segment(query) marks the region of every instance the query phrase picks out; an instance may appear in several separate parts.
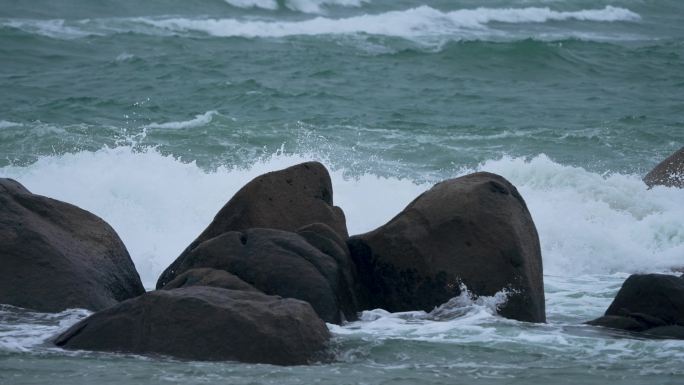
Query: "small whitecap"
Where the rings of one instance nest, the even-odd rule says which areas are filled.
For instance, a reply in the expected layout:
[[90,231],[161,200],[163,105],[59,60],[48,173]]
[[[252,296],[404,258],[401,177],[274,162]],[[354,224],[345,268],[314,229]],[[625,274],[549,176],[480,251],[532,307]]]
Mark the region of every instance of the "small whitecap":
[[213,119],[213,117],[219,114],[216,110],[213,110],[205,112],[206,113],[196,115],[193,119],[185,121],[174,121],[163,123],[152,123],[144,126],[144,128],[163,129],[179,129],[192,128],[204,126],[211,122]]
[[120,54],[115,58],[115,61],[119,63],[129,61],[135,58],[136,57],[132,54],[125,52],[124,52]]
[[22,125],[24,124],[15,122],[4,120],[0,120],[0,129],[2,129],[12,127],[19,127],[24,126]]

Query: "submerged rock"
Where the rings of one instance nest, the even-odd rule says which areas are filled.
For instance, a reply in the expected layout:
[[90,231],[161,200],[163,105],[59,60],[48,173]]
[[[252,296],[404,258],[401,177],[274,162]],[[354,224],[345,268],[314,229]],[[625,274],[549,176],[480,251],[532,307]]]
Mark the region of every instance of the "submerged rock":
[[308,303],[293,299],[285,299],[251,291],[238,291],[212,287],[194,286],[179,289],[150,292],[92,315],[73,326],[55,340],[55,345],[69,349],[104,351],[143,354],[158,354],[193,360],[223,361],[223,360],[284,365],[306,364],[323,358],[329,336],[326,326],[316,315]]
[[652,274],[637,275],[628,277],[603,317],[587,322],[587,324],[644,333],[655,337],[684,338],[684,279],[675,275]]
[[673,187],[684,188],[684,147],[683,147],[660,163],[643,178],[644,182],[650,187],[658,185]]
[[[327,322],[340,323],[345,318],[355,318],[357,308],[350,278],[350,266],[339,262],[336,258],[323,252],[309,243],[305,238],[295,233],[272,229],[250,229],[242,232],[230,231],[203,242],[189,252],[182,255],[168,268],[163,272],[156,287],[162,288],[176,280],[178,276],[191,269],[204,268],[222,270],[231,274],[266,294],[299,299],[309,302],[321,318]],[[327,245],[332,248],[337,245],[334,240]],[[317,233],[322,238],[321,243],[326,238]],[[337,258],[345,258],[341,253]]]
[[524,201],[514,186],[501,176],[481,172],[441,182],[417,198],[385,225],[368,233],[352,237],[348,242],[361,282],[366,289],[362,299],[364,308],[382,308],[389,311],[430,310],[460,294],[460,285],[465,284],[471,293],[480,296],[491,296],[502,290],[509,290],[509,298],[500,310],[500,314],[506,317],[524,321],[545,322],[545,310],[541,253],[537,231]]
[[135,267],[124,245],[114,230],[102,219],[73,205],[42,196],[33,194],[16,181],[9,179],[0,179],[0,303],[46,312],[55,312],[70,308],[83,308],[93,310],[100,310],[145,292]]

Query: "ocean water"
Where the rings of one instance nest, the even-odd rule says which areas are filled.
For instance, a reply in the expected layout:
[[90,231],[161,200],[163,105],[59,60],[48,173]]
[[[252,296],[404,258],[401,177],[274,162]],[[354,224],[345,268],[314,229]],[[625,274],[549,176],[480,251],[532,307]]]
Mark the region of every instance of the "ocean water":
[[345,209],[351,234],[366,232],[384,223],[434,182],[480,170],[502,174],[519,188],[537,225],[542,245],[548,324],[530,324],[507,320],[495,315],[503,296],[476,299],[464,294],[432,312],[388,313],[380,309],[362,313],[359,322],[331,326],[336,362],[300,367],[176,361],[168,358],[65,351],[52,346],[48,339],[89,314],[79,308],[51,315],[0,305],[0,384],[208,384],[531,384],[681,384],[684,380],[684,341],[649,339],[581,324],[602,315],[627,275],[638,272],[667,272],[684,267],[684,190],[645,187],[640,177],[684,142],[684,3],[677,0],[463,0],[443,1],[395,0],[97,0],[0,0],[0,176],[15,178],[32,191],[79,205],[107,220],[124,240],[146,287],[152,288],[160,272],[204,229],[218,209],[246,182],[262,173],[315,158],[331,169],[335,203]]

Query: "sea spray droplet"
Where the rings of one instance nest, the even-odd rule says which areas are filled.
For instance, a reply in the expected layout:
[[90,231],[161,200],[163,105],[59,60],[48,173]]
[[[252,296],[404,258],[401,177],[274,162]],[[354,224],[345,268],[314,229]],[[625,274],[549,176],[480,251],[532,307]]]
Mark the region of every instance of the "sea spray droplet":
[[465,315],[476,307],[483,308],[492,314],[496,314],[500,307],[505,304],[511,291],[507,289],[502,290],[498,292],[493,296],[474,296],[463,283],[460,286],[461,294],[451,299],[447,302],[437,307],[427,314],[427,319],[438,321],[445,321],[461,317]]

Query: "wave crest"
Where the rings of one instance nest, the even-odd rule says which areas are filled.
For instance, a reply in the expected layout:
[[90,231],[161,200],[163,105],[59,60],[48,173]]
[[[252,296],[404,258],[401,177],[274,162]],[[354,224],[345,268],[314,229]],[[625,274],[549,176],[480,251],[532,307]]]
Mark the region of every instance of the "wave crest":
[[[364,3],[370,2],[370,0],[285,0],[282,5],[290,10],[308,13],[323,13],[323,6],[359,7]],[[225,0],[228,4],[241,8],[259,8],[269,10],[277,10],[281,6],[277,0]]]
[[[108,19],[91,19],[70,21],[60,20],[27,20],[11,19],[0,22],[3,26],[52,37],[70,39],[96,35],[133,32],[142,34],[163,35],[189,33],[200,33],[218,37],[274,38],[292,36],[337,35],[360,34],[379,35],[411,39],[437,37],[464,39],[472,38],[507,37],[507,33],[488,27],[493,23],[520,24],[573,20],[592,22],[634,22],[640,20],[640,16],[628,9],[609,6],[602,9],[593,9],[568,12],[535,7],[521,8],[486,8],[466,9],[444,12],[425,5],[415,8],[341,18],[317,17],[299,21],[257,20],[250,18],[153,18],[147,17]],[[311,8],[311,12],[318,10],[324,1]],[[338,0],[336,4],[356,2],[351,0]],[[240,4],[257,4],[253,1],[241,1]],[[571,31],[569,35],[576,34],[582,35],[581,31]]]

